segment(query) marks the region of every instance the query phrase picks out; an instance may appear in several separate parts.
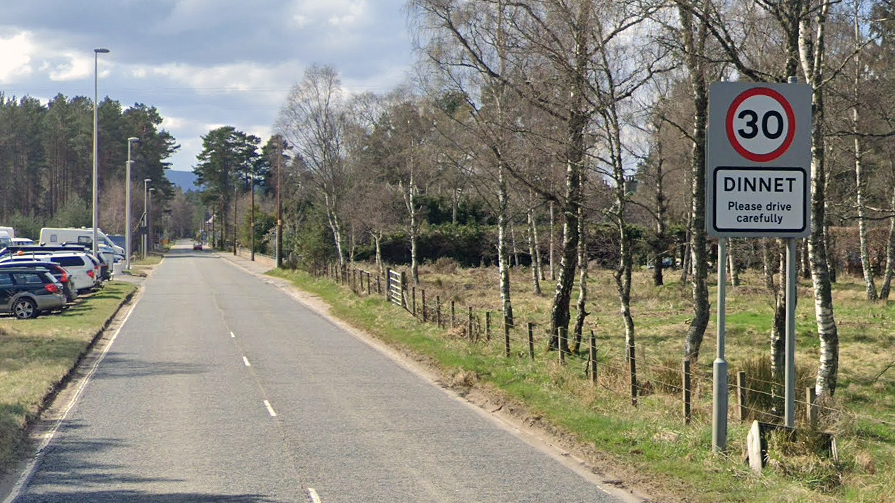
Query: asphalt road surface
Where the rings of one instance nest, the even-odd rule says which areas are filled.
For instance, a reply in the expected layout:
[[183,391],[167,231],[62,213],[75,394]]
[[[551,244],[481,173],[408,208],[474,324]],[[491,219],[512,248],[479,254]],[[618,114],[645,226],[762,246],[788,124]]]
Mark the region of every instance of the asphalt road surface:
[[366,502],[619,502],[587,478],[491,419],[298,302],[275,285],[214,254],[176,247],[145,283],[145,289],[106,354],[10,501],[21,503],[49,502],[224,503],[287,502],[355,503]]

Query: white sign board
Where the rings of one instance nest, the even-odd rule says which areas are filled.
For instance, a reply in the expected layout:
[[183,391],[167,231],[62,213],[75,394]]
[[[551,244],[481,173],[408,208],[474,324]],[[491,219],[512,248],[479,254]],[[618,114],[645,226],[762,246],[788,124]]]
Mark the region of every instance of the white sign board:
[[809,234],[811,139],[811,86],[800,84],[741,83],[714,83],[710,88],[706,186],[707,233],[717,237],[803,237]]

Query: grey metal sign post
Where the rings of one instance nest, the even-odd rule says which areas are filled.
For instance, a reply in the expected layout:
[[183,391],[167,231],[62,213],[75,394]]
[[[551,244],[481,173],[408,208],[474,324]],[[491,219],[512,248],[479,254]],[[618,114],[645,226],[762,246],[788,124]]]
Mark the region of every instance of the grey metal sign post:
[[728,400],[728,367],[725,357],[725,334],[727,237],[762,237],[785,238],[787,242],[785,424],[790,427],[794,426],[795,378],[795,316],[796,294],[795,239],[810,234],[811,103],[812,93],[810,85],[736,82],[716,82],[710,86],[706,178],[706,228],[708,235],[719,238],[718,269],[718,309],[717,356],[713,366],[713,450],[726,451]]

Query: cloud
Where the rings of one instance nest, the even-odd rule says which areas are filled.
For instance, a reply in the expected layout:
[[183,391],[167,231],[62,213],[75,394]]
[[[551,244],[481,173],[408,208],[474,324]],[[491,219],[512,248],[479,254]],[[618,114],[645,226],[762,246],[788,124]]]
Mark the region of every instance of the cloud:
[[4,38],[0,35],[0,52],[3,56],[0,59],[0,83],[6,83],[14,80],[18,77],[26,76],[32,73],[31,60],[31,53],[33,50],[33,45],[31,41],[31,36],[29,32],[21,32],[9,38]]
[[317,0],[295,0],[290,7],[291,14],[290,18],[297,27],[328,25],[332,27],[349,28],[367,24],[370,19],[368,2],[364,0],[332,0],[325,2]]

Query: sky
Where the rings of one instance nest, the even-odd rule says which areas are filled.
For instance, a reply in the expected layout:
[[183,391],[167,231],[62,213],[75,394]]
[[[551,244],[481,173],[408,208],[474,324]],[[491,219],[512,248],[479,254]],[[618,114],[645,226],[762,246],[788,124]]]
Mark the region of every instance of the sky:
[[109,97],[126,108],[138,103],[156,107],[164,120],[161,126],[175,137],[182,148],[168,160],[174,170],[191,171],[202,148],[201,135],[224,124],[260,137],[262,146],[272,134],[272,127],[291,87],[301,81],[304,71],[313,64],[332,65],[339,73],[347,93],[373,92],[386,93],[406,80],[413,58],[404,0],[0,0],[0,90],[8,98],[30,96],[45,102],[58,94],[94,97],[94,48],[108,48],[110,53],[97,55],[99,100]]

